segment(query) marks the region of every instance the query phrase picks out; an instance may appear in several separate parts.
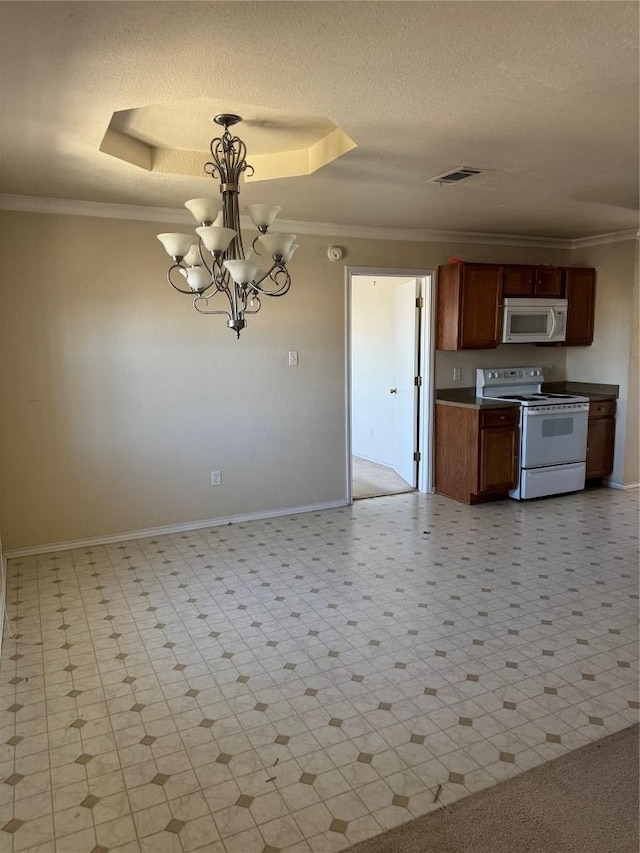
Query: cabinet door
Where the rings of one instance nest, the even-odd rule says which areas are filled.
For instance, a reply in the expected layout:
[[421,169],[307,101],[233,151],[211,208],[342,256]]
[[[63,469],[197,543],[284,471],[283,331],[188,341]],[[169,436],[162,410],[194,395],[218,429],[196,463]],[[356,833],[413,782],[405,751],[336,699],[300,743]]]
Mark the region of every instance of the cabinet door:
[[561,268],[547,267],[535,267],[535,277],[534,292],[536,297],[555,298],[563,298],[564,294],[564,270]]
[[609,476],[613,468],[613,464],[615,433],[615,417],[602,417],[600,418],[590,418],[588,426],[586,464],[586,478]]
[[503,266],[503,297],[515,297],[532,296],[534,293],[534,268],[530,266]]
[[485,428],[480,431],[479,489],[479,493],[498,491],[504,491],[515,487],[517,478],[519,428],[513,426]]
[[565,345],[590,345],[593,341],[595,298],[595,270],[588,268],[568,268],[566,272],[566,295],[568,302],[566,340]]
[[464,264],[461,297],[461,321],[459,339],[459,349],[496,348],[498,343],[498,304],[501,280],[501,270],[498,265],[478,264]]

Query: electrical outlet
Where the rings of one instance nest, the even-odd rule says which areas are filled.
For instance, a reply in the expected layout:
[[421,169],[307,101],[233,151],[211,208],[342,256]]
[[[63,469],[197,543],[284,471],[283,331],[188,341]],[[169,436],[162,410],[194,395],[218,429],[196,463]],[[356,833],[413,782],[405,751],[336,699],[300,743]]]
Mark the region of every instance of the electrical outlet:
[[456,381],[460,381],[461,379],[461,369],[457,367],[453,369],[453,380]]
[[222,481],[222,476],[221,471],[217,470],[218,471],[211,471],[211,486],[217,486],[221,485]]
[[289,351],[288,356],[288,362],[289,366],[298,366],[298,353],[297,349],[292,351]]

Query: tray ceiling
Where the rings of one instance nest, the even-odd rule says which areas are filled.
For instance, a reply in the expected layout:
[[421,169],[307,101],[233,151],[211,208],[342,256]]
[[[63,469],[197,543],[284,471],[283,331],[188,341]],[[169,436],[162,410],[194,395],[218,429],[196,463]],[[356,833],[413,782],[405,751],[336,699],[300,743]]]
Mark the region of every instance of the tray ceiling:
[[[350,225],[445,230],[571,238],[627,230],[638,226],[638,3],[625,2],[262,2],[4,2],[0,4],[2,105],[0,193],[181,209],[184,199],[208,193],[211,178],[145,170],[99,150],[114,113],[116,131],[132,128],[142,142],[198,151],[216,134],[210,121],[216,111],[242,112],[242,104],[258,107],[254,123],[237,127],[251,154],[281,148],[276,126],[286,117],[293,151],[317,118],[339,128],[357,146],[312,173],[245,184],[240,203],[275,202],[281,205],[283,219]],[[446,187],[428,181],[462,166],[478,168],[483,173]],[[164,124],[156,105],[168,111]]]

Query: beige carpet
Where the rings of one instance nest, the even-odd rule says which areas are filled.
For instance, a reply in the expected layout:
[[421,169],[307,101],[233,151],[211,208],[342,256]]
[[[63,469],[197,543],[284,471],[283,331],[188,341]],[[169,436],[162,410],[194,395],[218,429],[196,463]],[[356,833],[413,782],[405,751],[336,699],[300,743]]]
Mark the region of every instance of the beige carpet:
[[413,487],[403,479],[391,468],[365,460],[356,456],[352,456],[352,492],[354,500],[412,491]]
[[638,726],[636,725],[561,757],[402,826],[349,848],[349,853],[638,853]]

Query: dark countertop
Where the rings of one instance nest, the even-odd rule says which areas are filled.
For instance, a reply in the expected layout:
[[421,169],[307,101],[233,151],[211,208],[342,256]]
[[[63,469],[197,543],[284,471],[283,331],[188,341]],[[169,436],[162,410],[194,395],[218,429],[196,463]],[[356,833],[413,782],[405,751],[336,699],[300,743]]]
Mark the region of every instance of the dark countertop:
[[[447,405],[485,409],[512,407],[518,407],[519,403],[487,399],[476,396],[475,388],[456,388],[436,389],[436,403]],[[567,381],[545,382],[542,387],[544,391],[560,393],[564,391],[579,394],[595,401],[617,399],[619,395],[619,386],[596,383],[588,383]]]
[[436,403],[455,406],[476,408],[477,409],[489,409],[519,407],[517,402],[502,401],[477,397],[474,388],[449,388],[449,389],[436,389]]
[[569,392],[585,396],[594,401],[605,400],[618,399],[619,395],[619,386],[610,384],[577,382],[571,381],[560,381],[558,382],[547,382],[542,385],[543,390],[553,392]]

